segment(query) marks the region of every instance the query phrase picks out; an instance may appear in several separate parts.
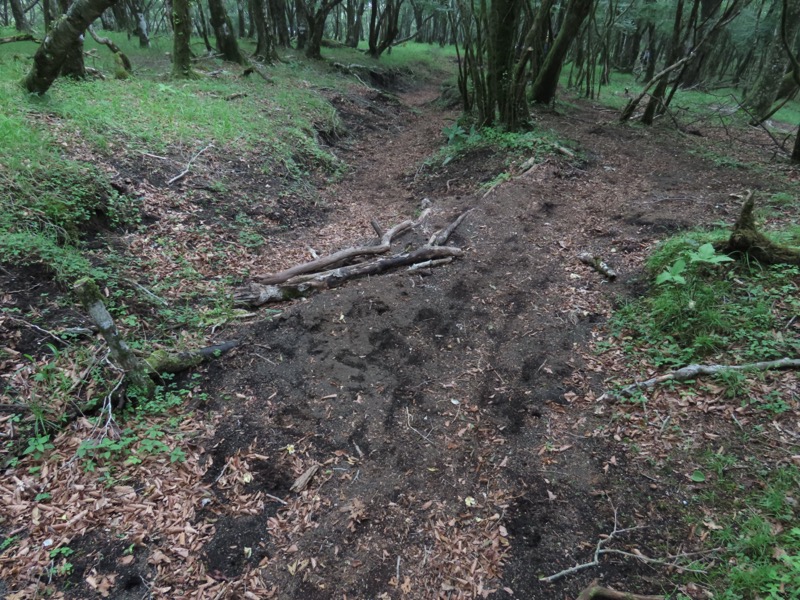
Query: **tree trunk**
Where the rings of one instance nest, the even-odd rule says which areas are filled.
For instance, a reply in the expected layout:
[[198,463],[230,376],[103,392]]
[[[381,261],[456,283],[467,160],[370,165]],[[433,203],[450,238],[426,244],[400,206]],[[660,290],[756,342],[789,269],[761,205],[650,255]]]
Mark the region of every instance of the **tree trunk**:
[[[302,5],[302,10],[304,14],[307,27],[307,36],[305,52],[307,58],[314,59],[321,59],[321,44],[324,32],[325,23],[328,15],[342,0],[321,0],[320,3],[314,2],[307,4],[302,0],[296,0],[298,8]],[[300,35],[298,30],[298,49]]]
[[139,39],[141,49],[142,48],[150,48],[150,41],[148,31],[148,25],[145,16],[145,12],[142,4],[142,0],[129,0],[129,8],[135,25],[133,31],[133,32]]
[[111,9],[113,15],[116,23],[115,31],[130,31],[131,29],[127,6],[124,2],[117,2],[116,0]]
[[194,74],[191,65],[191,54],[190,43],[191,31],[190,0],[173,0],[172,5],[173,45],[173,65],[172,76],[177,79],[182,79],[193,78]]
[[568,50],[572,42],[577,36],[584,21],[592,8],[593,0],[570,0],[565,18],[560,31],[548,53],[533,85],[532,93],[534,101],[541,104],[548,104],[554,99],[562,66]]
[[377,11],[378,1],[373,2],[373,7],[370,22],[369,45],[368,54],[374,58],[379,58],[381,54],[391,47],[399,32],[398,23],[400,11],[403,0],[385,0],[384,9],[376,23],[375,17]]
[[295,10],[294,12],[296,25],[296,35],[297,39],[296,46],[297,50],[304,50],[308,36],[308,26],[309,16],[307,13],[304,0],[294,0]]
[[255,58],[270,63],[277,61],[278,59],[273,33],[273,29],[268,16],[265,11],[265,0],[253,0],[253,10],[252,15],[255,25],[257,40],[257,46],[254,55]]
[[515,104],[512,77],[516,51],[516,32],[519,27],[521,4],[518,0],[493,0],[490,6],[489,19],[489,29],[490,33],[488,62],[489,70],[489,84],[494,91],[499,114],[500,122],[504,124],[510,129],[516,129],[518,117]]
[[223,60],[243,65],[247,63],[238,46],[231,21],[226,11],[222,0],[208,0],[208,4],[210,15],[210,22],[215,34],[217,50],[222,56]]
[[[744,99],[743,104],[755,117],[754,121],[761,122],[770,109],[777,97],[786,72],[788,59],[781,40],[780,23],[766,54],[765,63],[758,73],[756,80],[751,89]],[[800,0],[788,0],[787,5],[786,34],[790,43],[794,40],[800,28]]]
[[197,2],[198,14],[199,17],[196,21],[195,26],[203,39],[206,50],[209,55],[213,54],[213,47],[210,42],[208,31],[208,26],[206,17],[202,6],[202,2]]
[[50,88],[64,65],[69,52],[74,50],[77,44],[82,46],[82,36],[89,25],[101,15],[103,11],[112,5],[115,0],[76,0],[64,16],[57,20],[53,25],[51,32],[47,35],[35,54],[33,64],[22,85],[31,93],[43,94]]
[[269,0],[268,8],[270,18],[273,28],[273,36],[280,47],[287,48],[290,46],[290,36],[287,18],[287,6],[284,0]]
[[26,32],[30,31],[30,25],[26,20],[24,11],[20,0],[10,0],[11,12],[13,16],[16,30],[19,31]]
[[238,31],[238,35],[240,39],[244,39],[247,34],[246,27],[246,23],[244,11],[244,6],[242,0],[237,0],[237,9]]

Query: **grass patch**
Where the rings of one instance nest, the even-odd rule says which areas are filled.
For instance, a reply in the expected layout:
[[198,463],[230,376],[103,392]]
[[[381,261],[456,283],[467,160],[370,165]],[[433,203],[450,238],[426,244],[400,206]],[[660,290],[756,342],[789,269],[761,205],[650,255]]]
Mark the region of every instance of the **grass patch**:
[[800,487],[800,469],[791,466],[778,468],[764,476],[764,488],[755,494],[736,499],[731,513],[722,519],[720,527],[712,532],[708,544],[723,548],[718,565],[707,577],[694,579],[714,593],[714,597],[724,600],[795,600],[800,598],[800,529],[797,516],[798,494]]
[[695,260],[710,243],[724,239],[728,233],[719,230],[708,232],[691,232],[674,237],[662,243],[648,260],[647,268],[655,283],[649,295],[625,304],[612,319],[612,330],[630,354],[646,356],[655,366],[679,367],[690,363],[710,360],[737,363],[774,359],[796,354],[800,347],[800,338],[785,326],[800,309],[800,268],[785,265],[765,266],[735,262],[714,262],[710,260]]

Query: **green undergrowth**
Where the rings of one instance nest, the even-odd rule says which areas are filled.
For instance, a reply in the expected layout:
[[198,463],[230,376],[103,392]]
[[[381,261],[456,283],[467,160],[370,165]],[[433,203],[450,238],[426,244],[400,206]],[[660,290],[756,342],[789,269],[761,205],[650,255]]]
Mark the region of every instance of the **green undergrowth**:
[[[427,161],[435,165],[445,166],[452,162],[471,154],[487,151],[504,155],[507,167],[514,163],[531,159],[535,162],[540,162],[550,155],[555,153],[557,147],[568,148],[569,143],[558,139],[554,132],[543,130],[535,130],[519,132],[510,132],[494,127],[478,128],[456,122],[445,127],[442,132],[445,143],[433,157]],[[509,174],[505,173],[498,177],[508,178]]]
[[[722,230],[688,232],[665,241],[657,248],[647,262],[647,270],[652,282],[649,294],[622,305],[611,321],[612,331],[627,352],[634,356],[643,356],[658,367],[678,367],[697,362],[724,362],[736,364],[794,356],[800,351],[800,340],[788,324],[800,311],[800,268],[787,265],[766,266],[744,260],[732,261],[716,253],[711,244],[725,240],[730,232]],[[797,240],[797,227],[772,235],[779,241]]]
[[690,579],[713,593],[713,597],[722,600],[797,600],[800,596],[800,516],[798,491],[800,487],[800,469],[791,465],[768,469],[751,465],[728,465],[753,470],[750,474],[761,482],[761,490],[748,492],[740,478],[734,480],[726,469],[713,484],[707,484],[704,517],[700,522],[711,530],[705,544],[710,548],[719,548],[715,566],[705,575],[692,575]]

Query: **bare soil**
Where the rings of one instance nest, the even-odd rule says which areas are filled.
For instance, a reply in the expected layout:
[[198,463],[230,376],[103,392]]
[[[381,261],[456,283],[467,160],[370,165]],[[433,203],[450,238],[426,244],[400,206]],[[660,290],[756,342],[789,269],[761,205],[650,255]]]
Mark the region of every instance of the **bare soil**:
[[[695,549],[700,543],[681,516],[696,493],[682,466],[656,457],[647,462],[634,455],[611,407],[595,400],[605,389],[608,365],[589,351],[613,305],[643,290],[642,260],[655,243],[671,232],[719,221],[734,222],[744,188],[770,189],[770,176],[717,166],[688,152],[700,142],[664,127],[649,129],[613,124],[614,113],[584,102],[562,114],[539,112],[536,125],[574,142],[581,157],[553,156],[487,192],[483,185],[504,170],[503,157],[477,152],[442,167],[424,162],[442,143],[441,129],[458,115],[435,105],[436,90],[421,87],[393,95],[361,89],[332,98],[351,134],[323,136],[351,169],[340,181],[323,187],[314,211],[289,204],[268,210],[277,225],[252,267],[266,273],[308,258],[307,247],[322,252],[370,240],[372,218],[386,227],[419,213],[423,197],[431,201],[432,215],[417,229],[396,241],[395,247],[416,246],[467,208],[474,209],[449,242],[466,250],[466,256],[445,267],[414,273],[402,271],[349,283],[239,325],[216,329],[216,339],[241,339],[241,347],[203,368],[202,395],[192,402],[196,451],[177,478],[197,492],[171,497],[168,465],[150,480],[129,484],[142,503],[157,480],[160,500],[184,518],[141,524],[134,551],[101,528],[72,540],[74,572],[59,592],[70,598],[98,597],[98,577],[114,572],[106,597],[340,599],[417,598],[573,598],[592,580],[638,593],[673,592],[675,579],[669,569],[620,555],[604,555],[599,565],[546,584],[539,578],[591,559],[598,539],[614,527],[615,511],[622,527],[645,527],[620,536],[617,549],[661,558]],[[582,250],[603,256],[621,275],[612,283],[576,260]],[[290,491],[294,480],[313,465],[321,466],[305,491]],[[713,423],[705,430],[721,436],[727,430]],[[210,223],[222,209],[208,204]]]

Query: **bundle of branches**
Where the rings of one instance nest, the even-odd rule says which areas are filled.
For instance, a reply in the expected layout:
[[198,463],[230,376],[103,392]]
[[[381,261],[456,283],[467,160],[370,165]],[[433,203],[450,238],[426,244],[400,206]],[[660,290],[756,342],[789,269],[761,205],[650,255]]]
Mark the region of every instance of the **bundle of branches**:
[[380,258],[375,257],[388,253],[395,238],[417,226],[426,219],[430,211],[426,209],[416,221],[406,220],[384,232],[378,223],[373,220],[372,225],[379,238],[377,243],[347,248],[293,267],[279,273],[256,276],[249,284],[234,290],[234,301],[237,306],[257,307],[268,303],[285,301],[309,295],[319,290],[334,287],[354,278],[383,273],[404,266],[414,269],[443,265],[464,254],[460,248],[444,245],[469,212],[463,212],[449,225],[433,234],[427,243],[415,250]]

